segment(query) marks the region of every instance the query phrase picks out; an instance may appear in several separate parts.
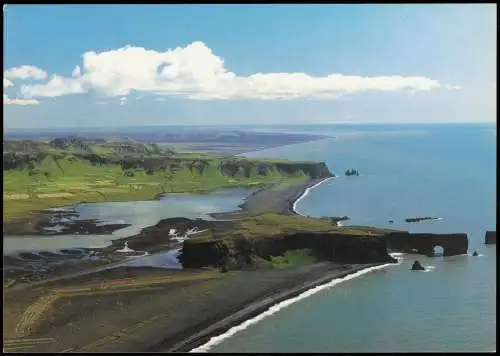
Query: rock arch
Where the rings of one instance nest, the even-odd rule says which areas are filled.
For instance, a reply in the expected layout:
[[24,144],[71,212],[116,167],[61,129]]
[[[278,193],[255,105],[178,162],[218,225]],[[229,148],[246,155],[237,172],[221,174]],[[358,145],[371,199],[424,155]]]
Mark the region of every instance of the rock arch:
[[431,255],[438,257],[436,256],[442,257],[440,256],[444,256],[444,250],[443,246],[439,245],[440,244],[436,244],[434,245],[433,246],[433,254]]
[[434,246],[441,246],[443,249],[443,256],[449,256],[466,254],[468,249],[468,238],[466,233],[444,234],[420,233],[411,233],[405,231],[401,232],[395,232],[386,234],[387,246],[391,250],[408,253],[412,253],[412,250],[417,250],[417,253],[428,255],[432,255],[434,251]]

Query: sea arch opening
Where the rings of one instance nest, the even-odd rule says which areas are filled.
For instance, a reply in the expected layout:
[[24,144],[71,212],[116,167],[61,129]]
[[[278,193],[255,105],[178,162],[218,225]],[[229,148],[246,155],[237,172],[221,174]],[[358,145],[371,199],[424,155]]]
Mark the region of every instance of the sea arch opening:
[[443,246],[439,245],[434,245],[433,248],[433,256],[436,257],[440,257],[444,256],[444,250]]

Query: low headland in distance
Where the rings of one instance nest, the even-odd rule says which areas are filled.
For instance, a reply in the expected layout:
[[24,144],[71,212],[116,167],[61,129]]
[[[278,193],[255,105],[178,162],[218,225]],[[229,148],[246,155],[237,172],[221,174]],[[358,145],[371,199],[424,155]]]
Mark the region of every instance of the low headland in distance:
[[[4,235],[42,235],[45,226],[50,225],[50,215],[42,210],[51,207],[66,206],[84,201],[116,201],[154,199],[160,194],[172,192],[208,192],[224,187],[259,187],[234,213],[214,214],[215,220],[177,218],[165,219],[133,236],[116,240],[109,246],[98,249],[66,249],[59,252],[27,252],[14,256],[4,256],[4,351],[56,352],[187,351],[199,347],[234,326],[265,311],[271,306],[333,280],[397,262],[388,252],[392,249],[407,251],[416,247],[423,253],[428,253],[436,237],[428,234],[413,240],[408,232],[359,226],[338,226],[338,221],[347,217],[310,218],[295,213],[294,204],[309,188],[335,177],[323,162],[295,162],[181,152],[128,139],[85,139],[81,137],[60,137],[44,141],[17,141],[4,144]],[[138,253],[147,253],[155,257],[179,249],[179,260],[183,268],[130,267],[123,264]],[[97,221],[79,222],[68,225],[63,234],[78,232],[82,235],[110,232],[123,226],[100,227]],[[449,254],[467,253],[467,237],[460,235],[448,240],[459,241],[446,247]]]
[[[21,225],[25,229],[37,233],[34,222],[26,221],[26,216],[35,211],[83,202],[126,201],[155,199],[159,194],[176,192],[197,193],[209,192],[220,188],[258,186],[264,184],[288,183],[322,176],[325,165],[308,162],[303,164],[282,160],[252,160],[241,157],[228,156],[223,150],[214,154],[181,151],[172,149],[172,143],[159,142],[145,143],[126,137],[96,138],[71,136],[32,140],[6,140],[3,145],[4,183],[4,208],[3,223],[12,222],[13,218],[23,217]],[[221,144],[232,144],[239,153],[241,149],[257,150],[263,147],[259,140],[267,135],[260,133],[244,133],[236,132],[231,135],[216,132],[204,133],[185,133],[173,143],[183,139],[213,146],[213,151]],[[325,137],[309,135],[272,134],[276,141],[274,145],[281,145],[320,139]],[[264,148],[273,147],[272,142],[265,141]],[[28,220],[36,220],[36,215]]]

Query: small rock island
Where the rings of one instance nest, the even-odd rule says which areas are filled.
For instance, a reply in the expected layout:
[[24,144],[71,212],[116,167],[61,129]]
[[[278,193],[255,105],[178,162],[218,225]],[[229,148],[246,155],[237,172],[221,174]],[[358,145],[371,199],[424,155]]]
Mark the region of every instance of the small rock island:
[[428,217],[423,217],[407,218],[404,220],[408,223],[411,223],[424,221],[429,220],[440,220],[440,218],[438,217],[432,217],[426,216]]
[[411,268],[412,271],[425,271],[425,269],[417,259],[413,264]]
[[345,176],[359,176],[359,171],[352,169],[347,169],[345,172]]
[[343,220],[344,221],[351,219],[347,216],[343,216],[341,217],[333,217],[332,216],[331,221],[334,226],[340,226],[340,224]]

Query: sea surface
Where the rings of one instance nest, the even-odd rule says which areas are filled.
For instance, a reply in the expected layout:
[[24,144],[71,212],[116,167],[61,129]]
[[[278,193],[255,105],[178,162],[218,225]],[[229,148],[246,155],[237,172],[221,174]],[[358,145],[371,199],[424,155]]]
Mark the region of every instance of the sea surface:
[[[330,134],[334,138],[255,152],[245,156],[325,161],[338,178],[326,182],[313,190],[296,205],[301,214],[318,217],[348,215],[351,219],[343,224],[368,225],[406,229],[412,232],[431,232],[442,233],[465,232],[469,234],[469,255],[431,258],[419,255],[403,255],[399,264],[368,273],[355,279],[348,280],[299,301],[233,335],[212,348],[210,352],[357,352],[496,351],[496,246],[483,245],[485,230],[496,230],[496,125],[453,124],[447,125],[337,125],[274,127],[274,130]],[[405,217],[436,216],[443,220],[413,224],[404,223]],[[425,273],[408,270],[416,258],[429,269]],[[343,172],[350,167],[360,171],[360,177],[344,177]],[[475,249],[479,257],[470,256]]]

